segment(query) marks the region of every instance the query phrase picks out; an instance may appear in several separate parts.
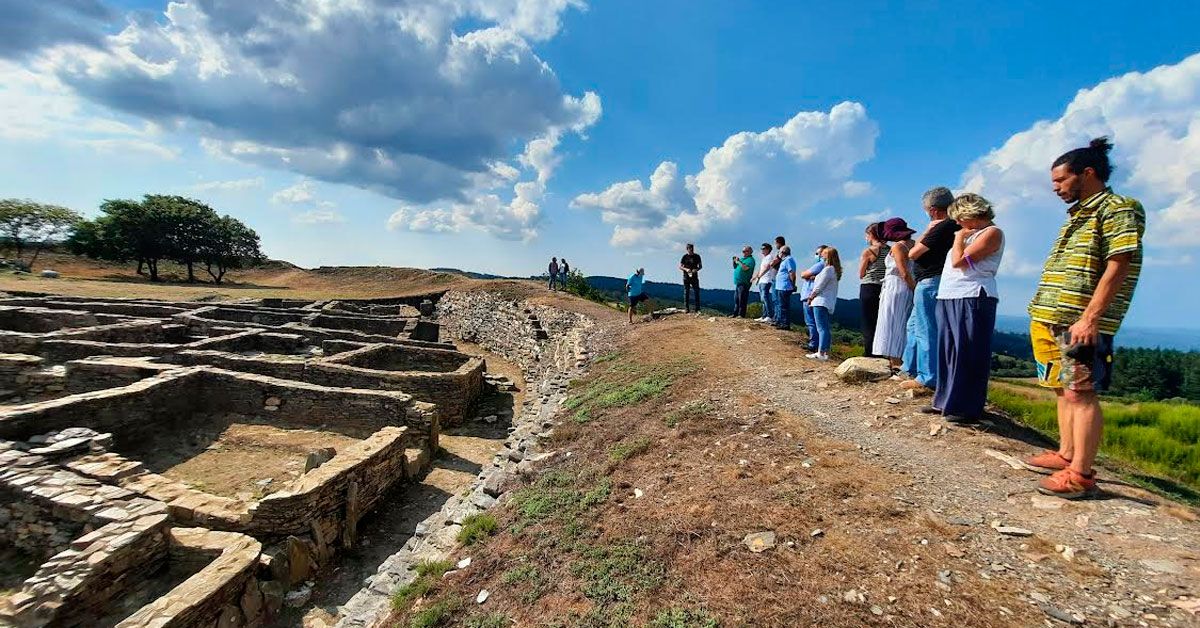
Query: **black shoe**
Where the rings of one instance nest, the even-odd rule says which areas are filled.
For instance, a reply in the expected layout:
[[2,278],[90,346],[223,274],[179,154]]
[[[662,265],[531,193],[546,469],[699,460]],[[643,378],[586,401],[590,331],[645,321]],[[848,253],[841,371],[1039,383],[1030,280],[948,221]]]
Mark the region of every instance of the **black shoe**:
[[969,417],[958,415],[946,415],[943,417],[946,422],[954,424],[971,424],[978,423],[980,419],[977,417]]
[[943,411],[931,405],[927,405],[919,409],[919,413],[930,414],[941,414]]

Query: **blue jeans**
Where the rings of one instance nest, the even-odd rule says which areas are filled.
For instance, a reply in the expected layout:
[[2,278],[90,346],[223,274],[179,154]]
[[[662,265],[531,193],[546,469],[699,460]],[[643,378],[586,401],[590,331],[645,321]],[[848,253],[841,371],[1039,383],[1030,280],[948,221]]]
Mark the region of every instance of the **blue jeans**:
[[763,316],[770,320],[775,320],[775,311],[776,307],[775,300],[775,296],[771,284],[759,283],[760,295],[763,306]]
[[807,300],[802,300],[803,315],[808,333],[808,341],[805,346],[808,350],[813,351],[817,350],[819,345],[819,337],[820,333],[818,327],[812,307],[808,305]]
[[903,355],[903,370],[923,385],[934,390],[938,385],[938,327],[936,318],[938,289],[940,284],[940,276],[922,280],[917,283],[913,297],[913,307],[906,326],[906,340]]
[[817,350],[823,353],[828,353],[831,347],[832,341],[832,318],[828,308],[824,306],[814,306],[809,308],[812,312],[815,325],[815,330],[814,337],[819,338]]
[[791,300],[794,290],[774,290],[775,294],[778,299],[777,309],[776,326],[785,329],[790,329],[790,320]]

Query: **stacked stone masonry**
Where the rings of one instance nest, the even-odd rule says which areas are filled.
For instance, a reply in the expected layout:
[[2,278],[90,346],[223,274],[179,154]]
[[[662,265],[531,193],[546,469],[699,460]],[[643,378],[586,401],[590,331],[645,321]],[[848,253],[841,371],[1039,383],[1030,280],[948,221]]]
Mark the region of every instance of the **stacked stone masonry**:
[[[455,423],[470,412],[486,385],[485,363],[441,341],[431,302],[442,295],[379,302],[282,300],[218,304],[20,294],[0,302],[0,550],[40,566],[11,593],[0,597],[0,626],[259,626],[279,613],[286,592],[314,578],[354,544],[359,520],[386,499],[404,499],[395,489],[427,472],[442,424]],[[216,494],[139,459],[155,442],[198,430],[216,433],[233,424],[339,435],[339,446],[311,453],[302,475],[275,483],[269,493],[251,497]]]

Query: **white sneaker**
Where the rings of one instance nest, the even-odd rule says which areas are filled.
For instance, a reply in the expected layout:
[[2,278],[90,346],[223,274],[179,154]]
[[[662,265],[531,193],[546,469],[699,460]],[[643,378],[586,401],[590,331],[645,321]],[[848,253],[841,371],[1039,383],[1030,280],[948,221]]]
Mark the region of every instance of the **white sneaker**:
[[820,361],[829,361],[831,357],[827,354],[820,354],[815,357]]
[[805,354],[807,355],[805,357],[809,358],[818,359],[820,358],[820,354],[818,352],[814,352],[813,353]]

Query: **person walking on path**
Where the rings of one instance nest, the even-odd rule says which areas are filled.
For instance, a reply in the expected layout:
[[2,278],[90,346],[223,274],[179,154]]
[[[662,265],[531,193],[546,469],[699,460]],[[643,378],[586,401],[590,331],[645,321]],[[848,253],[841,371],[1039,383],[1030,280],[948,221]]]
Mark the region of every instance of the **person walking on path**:
[[763,315],[756,322],[772,322],[775,318],[775,299],[772,287],[777,271],[774,265],[775,256],[771,244],[764,242],[761,246],[762,257],[754,275],[753,280],[759,288],[760,298],[763,305]]
[[905,329],[912,306],[914,282],[908,251],[916,243],[911,239],[916,230],[909,228],[903,218],[896,217],[886,220],[882,229],[884,240],[892,244],[885,262],[886,271],[881,291],[879,313],[872,352],[878,356],[888,358],[893,368],[899,368],[905,343]]
[[[625,288],[628,296],[629,312],[629,323],[632,324],[638,303],[649,302],[649,297],[644,288],[644,268],[638,268],[627,280]],[[648,304],[648,311],[653,312],[652,304]]]
[[560,282],[562,287],[565,289],[568,283],[569,276],[570,272],[570,267],[565,257],[561,259],[561,278]]
[[954,240],[954,234],[960,226],[948,216],[947,211],[954,199],[950,189],[938,186],[929,190],[922,196],[922,204],[931,221],[908,254],[913,263],[916,284],[913,299],[913,308],[907,323],[905,345],[903,355],[903,369],[912,379],[902,383],[902,388],[935,390],[938,384],[937,331],[936,315],[938,290],[945,260]]
[[941,410],[947,422],[970,422],[978,420],[982,415],[986,401],[991,362],[991,349],[999,296],[995,278],[1004,252],[1004,233],[993,224],[994,210],[986,199],[974,193],[966,193],[956,198],[949,208],[949,216],[962,227],[956,234],[945,263],[937,296],[938,361],[939,379],[932,406]]
[[559,280],[559,272],[560,270],[557,257],[553,257],[548,267],[548,274],[549,276],[548,287],[551,291],[555,291]]
[[790,322],[791,298],[796,289],[797,275],[797,265],[795,259],[791,257],[790,247],[785,245],[779,251],[779,267],[777,272],[773,289],[777,299],[777,310],[776,327],[785,330],[790,329]]
[[748,245],[743,247],[741,256],[732,256],[733,277],[735,290],[735,304],[733,317],[742,318],[746,316],[750,290],[755,266],[752,247]]
[[799,287],[801,305],[808,337],[805,347],[810,351],[817,351],[819,340],[816,325],[811,308],[808,304],[808,299],[815,277],[826,267],[822,254],[827,245],[820,245],[814,252],[814,263],[800,274],[802,281]]
[[808,306],[812,311],[818,339],[818,346],[815,352],[807,354],[807,357],[825,361],[829,361],[832,342],[832,316],[836,307],[838,291],[838,284],[842,275],[842,266],[839,253],[836,248],[825,246],[821,254],[825,265],[815,278],[808,299]]
[[865,357],[874,357],[873,343],[878,316],[881,290],[884,277],[886,273],[886,257],[889,248],[883,241],[881,229],[883,223],[876,222],[867,226],[865,234],[867,245],[860,256],[859,269],[860,284],[859,299],[862,312],[862,323],[861,327]]
[[693,244],[689,243],[686,246],[686,252],[681,258],[679,267],[683,274],[683,280],[685,312],[691,311],[692,305],[691,296],[694,291],[694,311],[698,313],[700,306],[700,295],[699,272],[702,268],[702,261],[701,256],[695,253]]
[[1053,162],[1050,173],[1055,193],[1069,206],[1067,218],[1051,250],[1030,306],[1031,336],[1040,385],[1056,390],[1060,444],[1058,451],[1048,451],[1025,460],[1032,469],[1053,474],[1039,482],[1038,491],[1072,500],[1097,494],[1093,464],[1102,437],[1103,415],[1097,395],[1108,387],[1112,373],[1113,340],[1130,305],[1143,262],[1144,209],[1137,200],[1116,194],[1107,184],[1112,171],[1108,153],[1113,147],[1106,137],[1094,139],[1087,147],[1070,150]]

